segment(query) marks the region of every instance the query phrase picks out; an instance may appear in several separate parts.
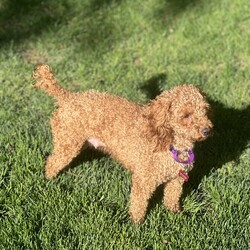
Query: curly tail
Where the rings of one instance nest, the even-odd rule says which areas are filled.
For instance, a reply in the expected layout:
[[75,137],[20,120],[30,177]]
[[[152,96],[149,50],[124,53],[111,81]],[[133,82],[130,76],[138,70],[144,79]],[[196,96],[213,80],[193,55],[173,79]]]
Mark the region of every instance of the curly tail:
[[48,65],[40,64],[42,65],[38,65],[33,73],[33,79],[37,80],[33,86],[36,88],[42,88],[45,92],[54,97],[58,100],[63,99],[64,99],[68,92],[58,85],[57,81],[54,76],[51,69]]

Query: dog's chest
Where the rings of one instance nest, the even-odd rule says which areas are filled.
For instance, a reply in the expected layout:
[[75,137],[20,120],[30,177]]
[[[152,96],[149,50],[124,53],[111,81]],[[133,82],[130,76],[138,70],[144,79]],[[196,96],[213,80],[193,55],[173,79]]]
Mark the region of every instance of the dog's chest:
[[155,164],[157,164],[159,168],[158,169],[158,176],[161,183],[164,183],[176,178],[184,179],[186,182],[188,179],[188,172],[192,170],[193,164],[183,164],[176,161],[173,157],[171,153],[172,152],[165,152],[165,154],[155,160]]

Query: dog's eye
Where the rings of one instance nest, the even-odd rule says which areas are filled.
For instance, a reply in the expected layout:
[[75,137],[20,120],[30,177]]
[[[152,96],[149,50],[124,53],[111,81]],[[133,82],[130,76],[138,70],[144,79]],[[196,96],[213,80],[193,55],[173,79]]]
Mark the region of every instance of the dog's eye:
[[187,119],[191,118],[192,114],[191,113],[187,113],[182,116],[183,119]]

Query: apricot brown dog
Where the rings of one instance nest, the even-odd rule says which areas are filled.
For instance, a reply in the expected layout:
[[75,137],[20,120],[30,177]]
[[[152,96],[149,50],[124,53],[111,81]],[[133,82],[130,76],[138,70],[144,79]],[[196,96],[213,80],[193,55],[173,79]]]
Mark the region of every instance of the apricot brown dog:
[[132,173],[132,185],[130,207],[130,216],[134,222],[139,223],[144,220],[149,200],[153,193],[159,185],[164,184],[164,203],[169,210],[176,212],[180,211],[180,200],[184,182],[188,180],[188,173],[191,169],[194,158],[193,148],[196,141],[201,141],[207,138],[212,128],[212,124],[208,117],[209,105],[205,97],[199,89],[192,85],[183,85],[164,92],[144,106],[129,101],[123,98],[92,90],[81,93],[72,93],[59,86],[49,66],[40,64],[32,75],[36,80],[35,87],[39,87],[56,99],[58,108],[54,112],[51,122],[54,149],[46,163],[46,177],[51,178],[57,177],[58,173],[71,163],[84,147],[90,146],[109,154],[113,157]]

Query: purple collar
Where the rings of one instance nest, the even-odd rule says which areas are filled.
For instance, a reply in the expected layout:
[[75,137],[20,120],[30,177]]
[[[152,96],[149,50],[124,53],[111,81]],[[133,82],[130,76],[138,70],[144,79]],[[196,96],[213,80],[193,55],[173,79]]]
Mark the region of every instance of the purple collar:
[[186,161],[183,161],[179,160],[178,156],[179,156],[180,153],[181,155],[181,151],[177,150],[171,145],[170,147],[170,151],[172,152],[174,160],[179,163],[186,165],[191,164],[194,160],[194,153],[192,149],[188,149],[184,151],[187,153],[188,153],[189,157]]
[[188,149],[184,151],[189,155],[189,156],[188,160],[184,161],[179,160],[178,156],[179,156],[180,153],[181,155],[181,151],[177,150],[171,145],[170,147],[170,151],[172,152],[174,160],[179,163],[183,164],[184,165],[179,171],[178,175],[183,178],[185,182],[188,182],[189,178],[188,174],[186,173],[190,170],[190,165],[192,167],[190,164],[194,161],[194,153],[192,149]]

